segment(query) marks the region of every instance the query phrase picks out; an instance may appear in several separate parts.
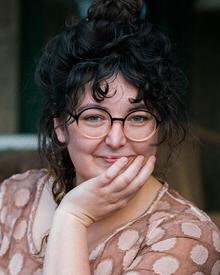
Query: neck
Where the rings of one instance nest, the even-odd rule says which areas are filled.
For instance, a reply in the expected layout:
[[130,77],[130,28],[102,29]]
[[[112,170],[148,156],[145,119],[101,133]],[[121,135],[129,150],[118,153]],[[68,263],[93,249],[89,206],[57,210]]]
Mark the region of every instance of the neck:
[[115,218],[119,217],[119,220],[123,222],[127,222],[128,220],[132,220],[138,217],[144,213],[150,206],[157,194],[162,185],[157,179],[152,176],[151,176],[143,186],[137,192],[131,200],[129,200],[128,204],[123,208],[110,214],[106,219],[108,220],[113,219],[117,219]]
[[125,207],[119,210],[112,213],[105,218],[95,223],[89,228],[88,235],[89,246],[90,250],[92,249],[99,243],[110,235],[113,231],[131,221],[137,218],[147,211],[156,196],[162,185],[158,180],[151,176],[143,186],[128,203]]
[[148,179],[148,180],[143,186],[128,203],[125,208],[122,209],[118,211],[119,216],[124,215],[128,217],[129,217],[129,215],[131,220],[143,214],[150,206],[157,194],[162,185],[157,179],[152,176]]

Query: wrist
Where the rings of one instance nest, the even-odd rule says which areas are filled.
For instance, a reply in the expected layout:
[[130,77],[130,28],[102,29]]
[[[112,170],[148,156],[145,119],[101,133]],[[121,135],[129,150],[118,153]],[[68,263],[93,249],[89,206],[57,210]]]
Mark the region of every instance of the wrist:
[[71,210],[67,209],[67,206],[60,204],[56,211],[56,218],[60,220],[60,222],[63,222],[65,226],[65,221],[70,220],[73,224],[77,224],[82,226],[83,227],[88,228],[91,224],[95,222],[95,220],[86,210],[82,209],[77,206],[72,207]]

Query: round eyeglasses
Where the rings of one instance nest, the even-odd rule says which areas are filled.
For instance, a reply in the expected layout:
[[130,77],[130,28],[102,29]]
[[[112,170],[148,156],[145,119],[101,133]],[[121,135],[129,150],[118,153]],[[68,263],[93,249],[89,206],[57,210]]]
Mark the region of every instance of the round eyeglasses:
[[77,115],[70,114],[69,122],[71,123],[71,116],[77,124],[82,134],[86,137],[92,139],[98,139],[107,136],[110,131],[114,121],[121,121],[123,126],[123,130],[126,137],[130,140],[139,142],[144,141],[150,138],[155,134],[160,122],[156,116],[152,113],[146,110],[142,109],[135,110],[127,114],[124,118],[120,118],[112,117],[110,113],[104,109],[100,108],[95,108],[91,107],[80,111]]

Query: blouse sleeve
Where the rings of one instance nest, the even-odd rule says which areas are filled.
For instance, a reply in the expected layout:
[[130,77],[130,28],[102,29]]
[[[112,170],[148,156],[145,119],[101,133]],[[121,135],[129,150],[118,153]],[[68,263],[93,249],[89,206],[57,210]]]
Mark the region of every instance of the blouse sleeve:
[[36,170],[30,170],[25,173],[14,175],[0,184],[0,274],[35,274],[33,273],[19,270],[33,270],[42,263],[35,257],[31,254],[29,245],[28,236],[30,235],[28,231],[32,218],[30,214],[36,197],[37,187],[44,178],[45,172]]
[[8,236],[5,221],[6,223],[7,211],[7,207],[5,207],[5,200],[6,202],[8,196],[7,192],[7,188],[8,180],[6,180],[1,183],[0,184],[0,274],[6,274],[6,268],[5,264],[4,257],[9,247],[9,240]]
[[220,233],[214,224],[202,221],[193,220],[191,221],[174,221],[169,223],[163,224],[159,227],[155,229],[154,238],[150,240],[146,238],[145,242],[128,268],[124,271],[123,275],[148,275],[152,274],[167,275],[171,274],[186,275],[192,274],[193,275],[220,275]]

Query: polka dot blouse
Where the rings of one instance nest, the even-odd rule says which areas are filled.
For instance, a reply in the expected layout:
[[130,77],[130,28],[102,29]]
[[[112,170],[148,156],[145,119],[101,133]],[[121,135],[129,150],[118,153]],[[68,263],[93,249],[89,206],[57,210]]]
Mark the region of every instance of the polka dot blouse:
[[[90,265],[92,274],[97,275],[150,275],[154,274],[163,275],[177,274],[182,275],[220,275],[220,232],[207,215],[174,191],[165,183],[148,209],[143,215],[116,230],[105,240],[92,250],[89,256]],[[42,243],[40,251],[35,247],[32,236],[32,226],[42,193],[43,188],[50,180],[46,170],[30,170],[25,173],[13,176],[1,184],[0,199],[0,275],[15,275],[19,274],[26,275],[41,275],[46,245],[47,235],[42,236]]]

